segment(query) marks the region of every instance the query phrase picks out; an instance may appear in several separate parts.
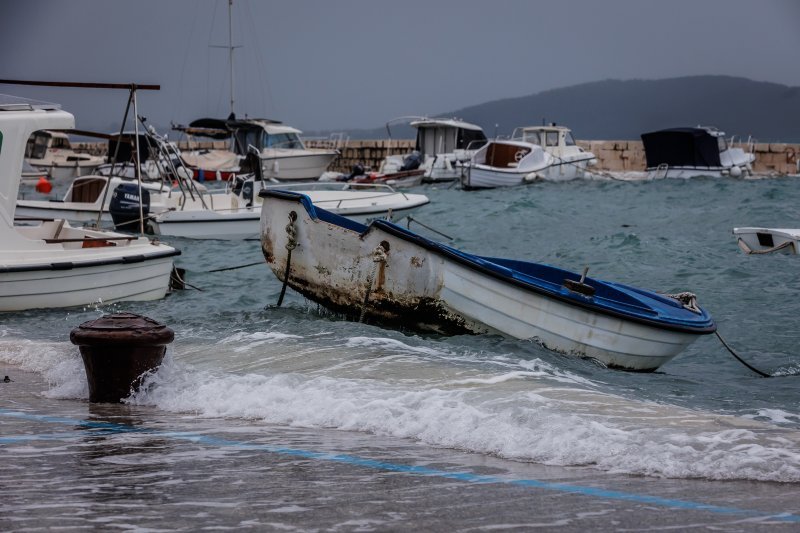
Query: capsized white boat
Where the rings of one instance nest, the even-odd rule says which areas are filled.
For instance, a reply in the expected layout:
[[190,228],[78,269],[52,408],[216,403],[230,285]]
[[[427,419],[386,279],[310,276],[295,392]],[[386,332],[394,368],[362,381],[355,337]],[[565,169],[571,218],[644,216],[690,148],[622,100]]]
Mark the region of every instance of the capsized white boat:
[[14,217],[26,140],[35,130],[70,129],[74,126],[74,117],[53,104],[4,95],[0,95],[0,228],[0,311],[12,311],[36,308],[63,307],[124,300],[149,300],[162,298],[167,290],[175,256],[181,253],[169,246],[141,238],[114,233],[73,228],[63,220],[44,221],[31,226],[14,226]]
[[672,297],[616,283],[600,281],[547,265],[507,259],[475,256],[427,239],[391,223],[379,220],[365,226],[316,207],[306,195],[286,191],[266,190],[260,193],[264,201],[261,222],[261,246],[267,263],[277,277],[308,298],[335,311],[399,327],[443,333],[478,333],[494,331],[518,338],[539,340],[544,346],[560,352],[595,358],[611,367],[650,372],[667,362],[701,335],[713,333],[716,328],[708,313],[695,305],[693,295],[685,294]]
[[646,169],[649,179],[676,178],[688,178],[700,176],[717,177],[725,176],[738,177],[751,175],[755,156],[752,150],[748,152],[741,148],[732,146],[734,142],[726,140],[724,132],[712,127],[698,126],[694,128],[673,128],[647,133],[641,135],[646,158]]
[[397,191],[386,185],[382,185],[330,182],[317,182],[297,184],[271,184],[267,185],[251,176],[246,178],[240,176],[228,190],[210,193],[204,197],[211,207],[204,208],[195,204],[188,204],[182,209],[169,210],[156,215],[150,219],[150,226],[155,234],[201,239],[258,239],[262,202],[259,192],[263,189],[276,188],[300,191],[308,196],[314,204],[338,214],[365,223],[377,219],[400,220],[429,202],[428,196]]
[[800,253],[800,229],[769,228],[757,227],[742,227],[733,229],[733,234],[740,249],[747,254],[765,254],[782,250],[794,254]]
[[552,124],[548,126],[529,126],[515,129],[510,140],[494,139],[474,154],[467,170],[461,177],[462,187],[466,189],[474,189],[521,185],[538,180],[563,181],[587,177],[587,167],[596,163],[596,156],[577,145],[569,128]]

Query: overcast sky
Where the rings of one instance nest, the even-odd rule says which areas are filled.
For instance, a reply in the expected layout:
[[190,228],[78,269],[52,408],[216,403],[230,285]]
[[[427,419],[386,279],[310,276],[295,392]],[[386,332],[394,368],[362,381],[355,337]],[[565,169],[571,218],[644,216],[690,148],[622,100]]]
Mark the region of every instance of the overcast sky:
[[[521,96],[578,83],[608,79],[655,79],[689,75],[722,74],[800,86],[800,2],[789,0],[609,0],[480,0],[233,0],[233,30],[235,86],[236,114],[275,118],[307,131],[378,127],[395,116],[443,113],[496,99]],[[161,84],[161,92],[139,94],[140,112],[159,126],[205,116],[224,117],[229,113],[228,51],[213,45],[228,46],[227,0],[0,0],[0,78],[119,83],[126,82]],[[0,91],[56,102],[75,114],[79,128],[109,131],[121,121],[126,96],[120,92],[2,86]]]

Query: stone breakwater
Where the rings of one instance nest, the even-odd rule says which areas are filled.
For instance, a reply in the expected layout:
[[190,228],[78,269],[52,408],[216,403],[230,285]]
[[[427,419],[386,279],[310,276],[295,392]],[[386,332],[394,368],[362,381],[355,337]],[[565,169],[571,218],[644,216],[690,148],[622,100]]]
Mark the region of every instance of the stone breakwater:
[[[355,164],[360,163],[373,170],[377,170],[385,157],[389,155],[410,153],[414,148],[414,139],[379,139],[377,140],[350,140],[343,146],[337,146],[342,154],[331,165],[328,170],[349,173]],[[594,168],[599,171],[621,172],[626,171],[643,171],[645,167],[645,156],[642,141],[606,140],[603,141],[578,141],[579,145],[597,156],[598,162]],[[800,144],[774,143],[742,143],[733,145],[755,153],[756,159],[753,171],[757,174],[795,174],[799,172]],[[72,143],[77,150],[97,155],[105,155],[106,143],[85,142]],[[225,141],[211,141],[191,144],[191,148],[216,149],[224,149],[227,145]],[[306,141],[308,148],[329,148],[334,147],[330,140],[316,140],[311,139]],[[185,150],[190,148],[188,142],[182,141],[177,143],[180,149]]]

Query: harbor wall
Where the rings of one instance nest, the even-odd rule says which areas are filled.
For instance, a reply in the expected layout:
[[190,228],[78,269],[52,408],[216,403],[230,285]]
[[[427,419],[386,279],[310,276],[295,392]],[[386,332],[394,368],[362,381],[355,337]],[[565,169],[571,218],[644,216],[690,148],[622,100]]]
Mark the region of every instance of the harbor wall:
[[[328,170],[349,173],[354,165],[360,162],[370,169],[377,170],[382,160],[389,155],[410,153],[414,147],[414,139],[349,140],[342,147],[329,140],[305,140],[308,148],[338,148],[342,155],[330,165]],[[602,141],[578,141],[579,146],[595,154],[598,160],[596,170],[617,172],[624,171],[643,171],[645,167],[644,149],[641,141],[624,141],[604,140]],[[756,157],[753,172],[759,174],[798,174],[798,159],[800,159],[800,144],[774,143],[761,143],[749,144],[743,143],[734,145],[748,151],[752,150]],[[73,142],[73,146],[78,150],[96,155],[105,155],[107,144],[92,142]],[[192,142],[191,148],[222,149],[228,145],[225,141]],[[186,141],[179,141],[177,146],[184,150],[190,148]]]

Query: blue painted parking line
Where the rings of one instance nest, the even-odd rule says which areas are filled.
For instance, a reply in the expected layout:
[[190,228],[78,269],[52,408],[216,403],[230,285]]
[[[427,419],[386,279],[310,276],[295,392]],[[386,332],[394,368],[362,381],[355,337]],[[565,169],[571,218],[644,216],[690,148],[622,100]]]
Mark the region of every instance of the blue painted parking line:
[[[103,434],[139,434],[190,442],[208,446],[227,447],[344,464],[383,471],[443,478],[471,483],[502,484],[568,493],[609,500],[618,500],[684,510],[703,511],[712,513],[764,519],[783,522],[800,523],[800,516],[789,513],[773,514],[755,510],[713,505],[693,501],[672,499],[649,495],[603,489],[595,487],[549,482],[531,479],[517,479],[482,475],[470,472],[453,472],[420,466],[381,461],[357,456],[322,452],[263,444],[256,444],[197,433],[166,431],[137,426],[60,417],[0,409],[0,416],[10,417],[45,423],[66,425]],[[73,439],[86,433],[79,431],[71,431],[63,433],[20,435],[0,437],[0,445],[40,440],[40,441]]]

